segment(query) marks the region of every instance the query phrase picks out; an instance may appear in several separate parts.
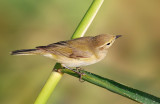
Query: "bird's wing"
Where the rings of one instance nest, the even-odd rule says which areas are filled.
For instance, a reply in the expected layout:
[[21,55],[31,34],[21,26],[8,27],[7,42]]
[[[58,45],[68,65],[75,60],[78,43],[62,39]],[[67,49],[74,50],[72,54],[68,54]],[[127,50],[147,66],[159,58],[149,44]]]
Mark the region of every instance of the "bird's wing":
[[44,50],[52,54],[57,55],[65,56],[65,57],[78,59],[81,58],[88,58],[94,54],[89,50],[87,46],[84,45],[87,45],[83,43],[85,42],[79,41],[73,40],[75,41],[61,41],[56,43],[50,44],[47,46],[42,46],[36,47],[36,48]]

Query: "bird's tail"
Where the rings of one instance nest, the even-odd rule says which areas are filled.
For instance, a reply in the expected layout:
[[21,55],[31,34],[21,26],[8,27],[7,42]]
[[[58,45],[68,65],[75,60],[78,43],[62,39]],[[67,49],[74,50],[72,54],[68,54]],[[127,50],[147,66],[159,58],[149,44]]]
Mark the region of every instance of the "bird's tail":
[[11,52],[11,55],[33,55],[40,54],[42,52],[38,49],[24,49],[20,50],[16,50]]

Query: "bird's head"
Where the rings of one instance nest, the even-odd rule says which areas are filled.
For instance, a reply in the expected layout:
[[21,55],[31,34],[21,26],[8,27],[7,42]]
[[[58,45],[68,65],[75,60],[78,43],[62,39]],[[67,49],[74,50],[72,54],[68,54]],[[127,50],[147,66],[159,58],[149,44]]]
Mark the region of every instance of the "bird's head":
[[104,34],[100,34],[102,35],[98,35],[94,37],[93,38],[93,42],[92,40],[94,47],[98,48],[107,49],[112,45],[117,38],[121,37],[121,35],[114,35]]

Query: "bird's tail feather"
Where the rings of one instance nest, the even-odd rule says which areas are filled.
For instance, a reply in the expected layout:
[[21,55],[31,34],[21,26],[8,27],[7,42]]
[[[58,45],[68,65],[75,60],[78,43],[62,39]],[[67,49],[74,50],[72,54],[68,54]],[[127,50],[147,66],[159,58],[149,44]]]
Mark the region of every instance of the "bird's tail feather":
[[40,50],[38,49],[24,49],[20,50],[16,50],[11,52],[11,55],[31,55],[40,54]]

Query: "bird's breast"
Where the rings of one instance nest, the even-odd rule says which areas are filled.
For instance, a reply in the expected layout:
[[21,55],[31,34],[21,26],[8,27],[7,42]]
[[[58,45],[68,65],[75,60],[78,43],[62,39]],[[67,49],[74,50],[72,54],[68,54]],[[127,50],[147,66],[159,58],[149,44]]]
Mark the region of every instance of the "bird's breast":
[[63,64],[68,67],[77,67],[90,65],[96,63],[100,61],[106,56],[106,52],[102,52],[98,54],[95,54],[87,58],[82,58],[74,59],[76,58],[71,58],[64,56],[49,54],[45,54],[44,56],[57,60],[58,62]]
[[97,57],[98,56],[92,55],[91,57],[87,58],[78,58],[80,59],[69,58],[64,56],[60,56],[56,57],[56,59],[58,62],[63,64],[68,67],[77,67],[90,65],[98,62],[103,59],[106,55],[107,54],[103,54],[103,56],[101,53],[101,55]]

